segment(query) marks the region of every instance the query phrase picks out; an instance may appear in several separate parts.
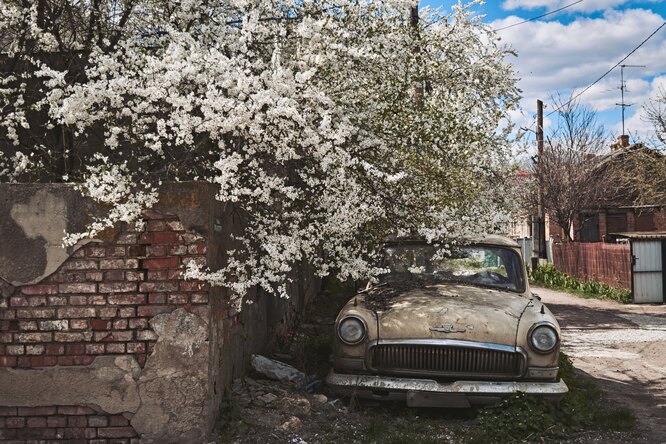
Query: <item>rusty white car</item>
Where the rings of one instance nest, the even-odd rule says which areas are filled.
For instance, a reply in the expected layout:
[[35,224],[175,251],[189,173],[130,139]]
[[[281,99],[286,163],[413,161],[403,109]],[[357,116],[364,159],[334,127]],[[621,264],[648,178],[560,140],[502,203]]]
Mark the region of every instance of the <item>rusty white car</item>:
[[396,241],[385,245],[383,266],[386,272],[376,283],[359,292],[343,307],[336,320],[332,360],[333,368],[326,379],[329,389],[337,395],[350,395],[381,400],[403,400],[413,407],[468,407],[472,404],[492,403],[506,395],[520,392],[558,399],[568,391],[566,384],[558,378],[558,359],[560,344],[560,329],[554,316],[530,290],[519,246],[514,240],[500,236],[488,236],[448,250],[420,241]]

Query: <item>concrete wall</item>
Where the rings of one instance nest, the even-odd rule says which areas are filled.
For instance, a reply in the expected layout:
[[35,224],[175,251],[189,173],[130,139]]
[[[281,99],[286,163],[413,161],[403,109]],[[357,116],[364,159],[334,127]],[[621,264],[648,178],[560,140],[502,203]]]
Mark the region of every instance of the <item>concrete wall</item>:
[[214,201],[215,189],[206,183],[165,185],[157,208],[144,213],[145,227],[123,224],[84,244],[66,251],[60,247],[63,231],[81,230],[93,215],[104,211],[66,185],[0,185],[0,439],[23,441],[34,439],[117,439],[121,442],[168,443],[203,442],[214,426],[225,389],[245,368],[250,353],[263,351],[289,324],[318,290],[318,282],[304,266],[296,277],[289,302],[254,291],[249,295],[255,302],[239,313],[230,308],[225,290],[182,278],[182,267],[191,261],[216,268],[224,263],[226,251],[234,246],[230,235],[242,226],[232,209]]

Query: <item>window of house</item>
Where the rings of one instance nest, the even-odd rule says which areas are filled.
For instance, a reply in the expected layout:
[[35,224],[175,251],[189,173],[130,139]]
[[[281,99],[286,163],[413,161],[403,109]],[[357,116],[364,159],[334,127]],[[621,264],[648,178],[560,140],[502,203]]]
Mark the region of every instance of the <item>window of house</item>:
[[580,242],[599,242],[599,230],[598,215],[594,214],[590,214],[581,216],[582,222],[580,233]]

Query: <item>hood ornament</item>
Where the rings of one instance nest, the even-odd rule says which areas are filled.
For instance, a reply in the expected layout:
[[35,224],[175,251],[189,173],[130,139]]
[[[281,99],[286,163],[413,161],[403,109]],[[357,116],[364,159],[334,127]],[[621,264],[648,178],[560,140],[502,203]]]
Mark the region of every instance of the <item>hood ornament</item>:
[[465,327],[461,329],[457,329],[451,324],[445,324],[439,327],[431,327],[430,330],[435,332],[446,333],[462,333],[466,331]]

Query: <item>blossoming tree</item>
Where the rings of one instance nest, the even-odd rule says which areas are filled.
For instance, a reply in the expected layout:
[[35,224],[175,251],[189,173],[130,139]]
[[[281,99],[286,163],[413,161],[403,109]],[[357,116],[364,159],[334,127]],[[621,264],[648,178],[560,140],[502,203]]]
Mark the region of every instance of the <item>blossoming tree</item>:
[[189,270],[189,274],[229,287],[239,296],[254,284],[282,296],[290,270],[301,261],[310,261],[322,276],[335,271],[341,279],[372,276],[373,244],[390,234],[417,234],[432,239],[446,239],[495,229],[503,222],[502,199],[496,189],[510,153],[505,132],[498,128],[518,99],[514,76],[496,36],[472,11],[469,5],[456,4],[449,15],[422,9],[418,23],[410,21],[410,3],[399,0],[42,0],[27,4],[18,0],[0,0],[0,43],[3,53],[0,82],[0,181],[75,181],[83,193],[112,206],[108,216],[93,223],[85,233],[70,233],[65,240],[71,244],[119,221],[131,221],[156,202],[161,181],[206,180],[219,186],[218,198],[247,223],[224,270]]

